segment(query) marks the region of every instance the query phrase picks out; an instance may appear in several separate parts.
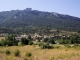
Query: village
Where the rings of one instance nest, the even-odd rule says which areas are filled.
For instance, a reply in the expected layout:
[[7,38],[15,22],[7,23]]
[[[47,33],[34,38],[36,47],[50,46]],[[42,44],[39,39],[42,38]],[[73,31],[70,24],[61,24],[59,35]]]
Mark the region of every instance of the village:
[[[74,42],[72,40],[75,40],[77,38],[77,41],[78,41],[77,43],[80,43],[80,36],[76,34],[66,35],[66,34],[51,34],[49,35],[49,34],[43,34],[42,36],[41,34],[38,33],[35,33],[35,34],[18,34],[13,37],[15,38],[16,41],[21,42],[23,37],[24,38],[30,41],[32,41],[38,43],[38,42],[49,42],[49,43],[54,43],[54,44],[68,44],[68,43],[72,43],[72,44],[75,43],[75,41]],[[0,34],[0,37],[7,37],[8,35],[11,35],[7,33],[2,33],[2,34]],[[71,39],[73,39],[71,40]],[[76,38],[75,38],[76,37]],[[1,39],[2,40],[2,39]],[[54,42],[53,42],[54,41]]]
[[[31,37],[33,40],[37,40],[37,38],[43,38],[41,39],[46,38],[54,38],[58,39],[62,37],[69,37],[69,34],[68,36],[64,35],[53,35],[55,34],[51,35],[40,35],[37,33],[36,33],[33,35],[32,36],[28,34],[21,34],[20,36],[20,34],[15,37],[17,41],[18,40],[21,40],[21,38],[26,38],[27,40],[28,36],[31,36]],[[2,33],[1,32],[0,37],[5,37],[9,34],[7,33]]]
[[69,38],[69,34],[68,36],[64,35],[44,35],[42,36],[36,33],[32,36],[27,34],[19,35],[15,37],[17,41],[18,40],[21,40],[21,38],[26,38],[26,39],[30,36],[33,40],[37,41],[38,37],[39,38],[42,40],[45,38],[49,38],[60,39],[64,37],[65,38]]

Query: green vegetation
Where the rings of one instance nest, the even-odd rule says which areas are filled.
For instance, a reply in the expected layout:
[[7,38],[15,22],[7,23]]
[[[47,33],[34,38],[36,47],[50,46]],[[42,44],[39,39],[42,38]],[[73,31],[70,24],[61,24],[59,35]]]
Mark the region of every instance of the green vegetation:
[[[58,17],[56,16],[52,13],[47,12],[35,11],[33,10],[29,12],[26,10],[20,10],[22,11],[18,10],[14,10],[16,11],[2,12],[0,12],[0,33],[8,33],[10,34],[5,37],[6,38],[1,37],[0,42],[0,58],[1,56],[0,60],[24,60],[22,59],[27,60],[47,60],[45,59],[52,60],[56,60],[61,59],[72,60],[76,59],[80,60],[80,18],[74,17],[68,15],[64,15],[58,14]],[[24,35],[23,37],[19,36],[22,34],[31,34],[26,37]],[[36,36],[34,36],[32,35],[36,32],[36,33],[40,34]],[[75,34],[74,32],[72,33],[69,31],[74,31],[79,32]],[[18,37],[18,35],[20,39],[15,38]],[[68,31],[70,32],[68,35]],[[66,34],[65,32],[66,30]],[[73,59],[70,59],[71,58]]]
[[19,56],[20,52],[19,50],[15,50],[14,52],[14,56]]
[[9,55],[11,53],[10,50],[6,50],[5,53],[7,55]]
[[30,38],[26,39],[27,38],[21,38],[21,41],[16,40],[14,35],[10,34],[11,35],[6,36],[4,40],[3,38],[0,42],[0,46],[18,46],[16,45],[20,46],[25,45],[29,45],[27,44],[32,45],[33,44],[32,40],[28,39]]
[[[74,60],[72,59],[77,60],[77,59],[80,60],[80,46],[75,44],[71,44],[70,46],[72,47],[68,48],[66,48],[68,47],[60,44],[54,44],[53,47],[55,48],[49,49],[45,48],[47,49],[39,49],[41,48],[37,45],[34,46],[36,47],[30,46],[32,45],[20,46],[15,46],[5,47],[1,47],[0,52],[0,56],[1,58],[0,59],[3,60],[19,60],[17,59],[22,60],[20,59],[25,60],[33,60],[31,59],[36,60],[47,60],[45,59],[50,60],[60,60],[61,59],[66,60],[64,59],[70,60]],[[5,53],[5,50],[8,54],[9,51],[11,52],[10,55]],[[56,49],[57,46],[58,46],[60,47]],[[15,51],[15,55],[14,53]],[[8,49],[9,47],[9,50]],[[43,58],[44,57],[46,58]]]
[[51,44],[55,44],[55,42],[53,38],[44,38],[43,42],[47,42]]
[[18,42],[18,46],[23,46],[22,42]]
[[59,33],[59,30],[76,31],[79,32],[80,30],[79,26],[80,28],[80,18],[74,17],[73,16],[58,14],[57,12],[58,17],[56,16],[52,13],[48,12],[44,12],[36,10],[36,11],[33,10],[29,12],[26,10],[15,10],[13,11],[8,11],[10,12],[4,11],[6,12],[0,12],[0,32],[3,33],[1,32],[6,33],[33,33],[37,32],[44,33],[49,33],[49,30],[53,29],[57,29]]
[[[3,38],[0,42],[0,46],[7,46],[5,47],[12,46],[17,46],[30,45],[34,45],[35,43],[35,41],[37,45],[38,44],[39,45],[41,49],[52,49],[54,44],[58,44],[56,43],[61,44],[62,44],[68,48],[72,47],[69,45],[71,44],[75,44],[73,45],[78,46],[79,43],[80,45],[80,39],[79,35],[73,34],[74,35],[70,35],[70,37],[65,37],[67,36],[63,37],[58,37],[60,36],[55,37],[45,38],[40,38],[43,40],[41,41],[39,37],[35,39],[39,40],[36,42],[33,38],[31,38],[30,34],[28,38],[21,38],[21,40],[20,41],[15,39],[15,35],[9,34],[11,35],[6,36],[4,40]],[[55,47],[58,49],[59,47],[60,46]]]
[[54,47],[48,43],[40,43],[39,45],[41,49],[52,49]]
[[30,41],[25,38],[21,38],[21,41],[23,45],[28,45],[29,42]]
[[32,45],[35,44],[31,41],[29,41],[28,45]]
[[0,42],[1,46],[10,46],[17,45],[18,42],[15,38],[15,36],[10,34],[11,35],[6,36],[4,40],[3,38]]
[[54,60],[54,57],[50,57],[50,60]]
[[24,55],[28,57],[32,56],[32,53],[31,52],[28,52]]
[[29,60],[26,58],[24,58],[24,60]]

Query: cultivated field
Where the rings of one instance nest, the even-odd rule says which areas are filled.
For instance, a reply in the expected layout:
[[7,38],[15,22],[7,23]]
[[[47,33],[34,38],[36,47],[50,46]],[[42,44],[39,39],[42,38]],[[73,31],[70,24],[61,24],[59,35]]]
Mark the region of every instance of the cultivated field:
[[[35,45],[29,46],[31,45],[28,45],[24,46],[18,46],[4,47],[0,47],[0,60],[80,60],[80,48],[79,47],[77,48],[69,48],[65,47],[62,45],[54,45],[56,46],[52,49],[40,49],[39,46]],[[15,54],[13,54],[16,49],[18,49],[20,51],[20,55],[16,57],[13,55]],[[11,51],[11,54],[10,55],[6,55],[5,53],[5,49],[6,51],[7,49]],[[31,52],[32,56],[28,57],[25,56],[26,52]]]

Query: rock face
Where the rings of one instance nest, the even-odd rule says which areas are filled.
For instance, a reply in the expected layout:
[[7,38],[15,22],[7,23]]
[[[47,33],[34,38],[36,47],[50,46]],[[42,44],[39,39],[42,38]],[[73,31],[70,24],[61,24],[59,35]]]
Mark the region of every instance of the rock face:
[[6,11],[0,12],[0,32],[11,32],[9,31],[18,32],[31,32],[32,33],[38,31],[42,31],[40,32],[45,31],[45,32],[52,29],[64,30],[73,31],[80,31],[80,18],[68,15],[61,14],[54,12],[49,12],[34,10],[31,9],[33,8],[27,8],[23,10],[16,10]]

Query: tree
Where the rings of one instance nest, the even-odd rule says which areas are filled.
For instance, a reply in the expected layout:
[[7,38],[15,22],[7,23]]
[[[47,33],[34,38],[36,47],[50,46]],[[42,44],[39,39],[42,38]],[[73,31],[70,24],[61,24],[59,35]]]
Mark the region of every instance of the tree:
[[14,35],[11,34],[5,37],[6,43],[8,46],[17,45],[17,42],[19,41],[16,40]]
[[0,42],[2,46],[6,46],[6,40],[2,39]]
[[31,41],[29,41],[28,45],[33,45],[33,42]]
[[29,35],[27,39],[30,40],[32,40],[31,36]]
[[48,38],[44,38],[43,42],[48,42]]
[[10,34],[11,35],[6,36],[4,40],[3,38],[0,42],[2,46],[6,46],[6,45],[10,46],[17,45],[18,41],[14,38],[16,37],[14,36]]
[[55,44],[55,42],[53,38],[49,38],[48,42],[52,44]]
[[21,40],[22,44],[27,45],[28,45],[29,41],[25,38],[21,38]]
[[41,43],[43,44],[39,45],[41,49],[50,49],[54,47],[48,44],[50,43]]
[[72,44],[77,43],[78,43],[78,38],[79,36],[75,34],[73,35],[71,35],[70,38]]

